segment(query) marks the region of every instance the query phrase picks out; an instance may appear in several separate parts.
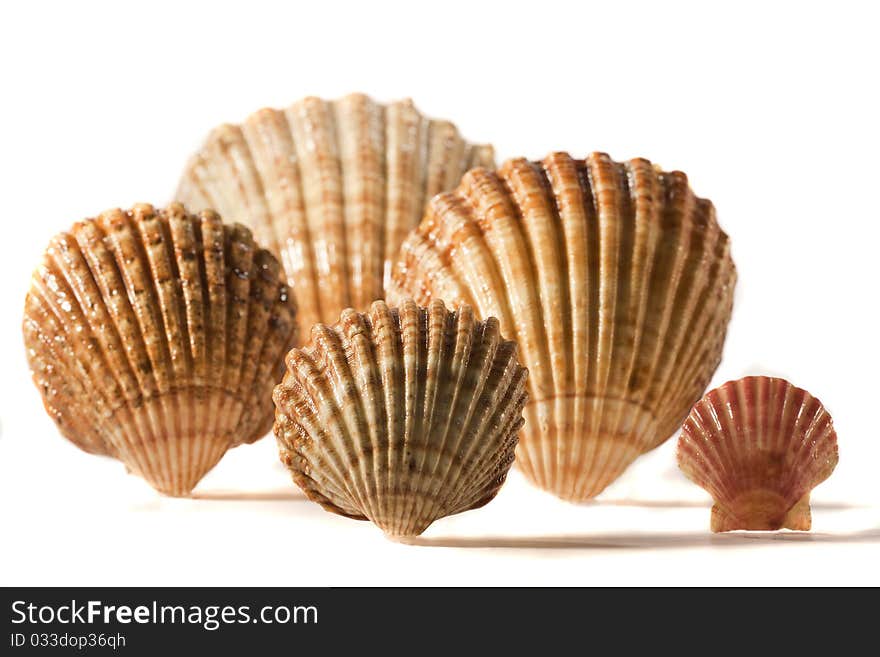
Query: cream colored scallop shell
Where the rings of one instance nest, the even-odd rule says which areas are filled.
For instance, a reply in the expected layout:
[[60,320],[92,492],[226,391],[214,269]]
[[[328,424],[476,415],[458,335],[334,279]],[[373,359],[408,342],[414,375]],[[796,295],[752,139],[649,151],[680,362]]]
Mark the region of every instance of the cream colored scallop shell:
[[405,240],[388,292],[389,303],[408,295],[422,305],[439,298],[451,305],[471,304],[479,316],[498,316],[504,334],[518,341],[521,358],[530,371],[526,421],[516,459],[529,480],[563,498],[576,501],[594,497],[619,476],[635,458],[670,438],[704,390],[719,362],[732,303],[735,274],[727,237],[719,228],[711,202],[695,197],[683,172],[662,173],[643,158],[619,164],[600,152],[579,161],[558,152],[537,163],[521,159],[508,160],[496,173],[479,167],[467,173],[455,193],[441,194],[432,199],[422,224]]
[[389,535],[418,535],[436,519],[482,506],[496,495],[513,461],[525,400],[526,370],[517,363],[515,343],[502,340],[495,318],[478,323],[467,306],[452,314],[438,301],[425,310],[406,300],[395,310],[378,300],[366,315],[347,308],[336,326],[315,325],[308,347],[292,350],[287,357],[287,374],[275,390],[276,418],[275,429],[282,461],[288,466],[296,483],[325,509],[352,518],[372,520]]
[[747,377],[723,385],[707,393],[693,408],[683,427],[678,446],[678,463],[683,472],[693,481],[708,491],[714,499],[711,520],[711,531],[792,529],[809,530],[811,526],[810,491],[830,476],[838,461],[837,437],[830,416],[818,399],[783,379],[767,377]]
[[238,125],[223,125],[214,130],[186,167],[176,197],[192,208],[212,207],[228,219],[244,222],[252,228],[258,241],[280,255],[299,308],[300,324],[307,327],[319,322],[334,323],[344,308],[366,309],[373,300],[384,298],[384,287],[403,238],[420,220],[426,203],[434,194],[454,188],[466,170],[479,165],[493,166],[492,147],[467,144],[451,122],[425,118],[409,100],[380,105],[361,93],[331,101],[308,97],[283,110],[262,109]]
[[163,494],[187,495],[231,446],[255,441],[268,431],[272,423],[271,391],[283,367],[283,356],[294,340],[295,310],[275,257],[255,244],[249,230],[240,225],[224,225],[217,214],[210,211],[191,216],[179,203],[160,211],[143,203],[126,212],[115,209],[74,225],[70,231],[55,236],[34,273],[25,306],[23,332],[30,368],[46,409],[64,436],[87,452],[117,458]]

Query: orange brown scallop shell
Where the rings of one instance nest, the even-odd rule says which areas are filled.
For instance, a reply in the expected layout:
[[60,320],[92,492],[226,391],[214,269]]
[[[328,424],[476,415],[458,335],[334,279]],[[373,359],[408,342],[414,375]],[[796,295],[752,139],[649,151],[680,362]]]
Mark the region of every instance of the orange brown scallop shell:
[[240,224],[224,224],[213,210],[191,215],[178,203],[161,210],[143,203],[127,211],[115,209],[78,223],[53,238],[33,275],[25,306],[23,330],[29,365],[47,411],[65,437],[87,452],[116,458],[162,493],[176,496],[187,495],[231,447],[259,439],[272,427],[271,391],[283,368],[283,358],[295,336],[295,308],[276,258],[255,243],[250,231]]
[[479,317],[498,316],[503,334],[518,342],[520,357],[530,373],[526,421],[517,452],[517,463],[530,481],[564,499],[579,501],[597,496],[640,455],[669,439],[703,393],[720,360],[731,309],[736,275],[727,235],[719,227],[712,202],[694,195],[683,172],[664,172],[643,158],[620,163],[599,152],[579,160],[565,153],[554,153],[539,162],[513,158],[498,169],[476,168],[467,173],[455,191],[433,197],[421,225],[404,241],[388,293],[389,303],[409,295],[423,305],[440,298],[450,306],[471,305]]

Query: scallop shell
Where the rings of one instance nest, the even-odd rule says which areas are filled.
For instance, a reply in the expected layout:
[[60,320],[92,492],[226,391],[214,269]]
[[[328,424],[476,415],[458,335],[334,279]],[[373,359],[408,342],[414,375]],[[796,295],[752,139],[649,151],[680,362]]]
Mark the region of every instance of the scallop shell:
[[485,505],[497,494],[512,464],[525,401],[527,371],[517,363],[515,343],[502,339],[496,318],[478,322],[468,306],[451,313],[438,301],[424,309],[407,300],[396,310],[377,300],[366,315],[347,308],[334,328],[319,324],[312,329],[310,344],[287,355],[287,372],[275,391],[276,417],[275,430],[281,456],[300,488],[329,511],[356,519],[370,519],[389,535],[419,535],[436,519]]
[[384,298],[384,287],[402,240],[420,220],[427,200],[437,193],[454,188],[465,171],[474,166],[494,164],[492,146],[475,146],[464,141],[453,123],[425,118],[409,99],[382,105],[361,94],[353,94],[332,102],[309,96],[285,110],[262,109],[238,125],[223,125],[214,130],[186,168],[176,196],[190,207],[217,209],[225,217],[245,222],[253,229],[258,240],[280,255],[298,304],[301,324],[334,323],[344,308],[366,309],[373,300]]
[[596,496],[636,458],[670,438],[704,390],[719,362],[732,304],[735,274],[727,237],[719,228],[711,202],[695,197],[683,172],[662,173],[644,158],[618,164],[600,152],[578,161],[564,153],[554,153],[539,163],[513,158],[495,172],[480,168],[467,172],[456,192],[435,196],[421,225],[405,240],[388,294],[389,303],[406,294],[422,305],[439,298],[451,305],[470,304],[480,316],[498,316],[504,334],[518,341],[521,356],[530,373],[526,421],[516,460],[530,481],[564,499],[579,501]]
[[809,498],[812,489],[830,476],[838,461],[837,437],[830,416],[818,399],[783,379],[766,377],[747,377],[736,381],[728,382],[706,394],[693,408],[684,425],[678,445],[678,463],[683,472],[693,481],[708,491],[714,499],[711,520],[711,531],[794,529],[809,530],[811,526]]
[[86,452],[117,458],[163,494],[187,495],[231,446],[255,441],[270,430],[274,413],[269,396],[283,369],[283,357],[293,341],[295,309],[282,278],[280,263],[267,251],[257,247],[249,230],[242,225],[224,225],[214,211],[191,215],[178,203],[161,211],[143,203],[126,212],[116,209],[79,223],[53,239],[33,276],[25,307],[23,334],[31,371],[46,408],[63,435]]

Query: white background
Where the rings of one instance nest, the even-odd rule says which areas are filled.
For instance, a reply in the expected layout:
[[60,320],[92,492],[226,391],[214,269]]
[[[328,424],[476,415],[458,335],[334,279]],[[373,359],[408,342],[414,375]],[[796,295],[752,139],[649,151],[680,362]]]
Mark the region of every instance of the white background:
[[[445,2],[427,3],[88,3],[3,2],[0,12],[0,188],[3,202],[0,487],[0,584],[218,584],[301,585],[382,584],[879,584],[880,509],[878,410],[878,254],[880,190],[877,13],[867,3],[717,3]],[[678,475],[672,441],[644,457],[594,503],[572,506],[532,488],[515,472],[495,502],[480,510],[436,522],[416,546],[392,544],[373,526],[331,515],[302,497],[277,461],[273,437],[229,453],[189,500],[163,499],[118,463],[81,453],[58,436],[30,381],[21,345],[20,316],[31,270],[50,236],[77,220],[115,206],[168,202],[187,158],[216,123],[240,120],[262,106],[283,106],[309,94],[333,98],[359,89],[382,101],[411,96],[425,113],[454,120],[469,140],[493,142],[500,159],[564,149],[578,156],[600,149],[619,159],[641,156],[688,173],[695,192],[716,202],[720,222],[731,237],[740,279],[724,359],[712,385],[755,372],[782,375],[820,397],[833,415],[840,442],[840,464],[831,478],[814,492],[814,532],[711,536],[707,494]]]

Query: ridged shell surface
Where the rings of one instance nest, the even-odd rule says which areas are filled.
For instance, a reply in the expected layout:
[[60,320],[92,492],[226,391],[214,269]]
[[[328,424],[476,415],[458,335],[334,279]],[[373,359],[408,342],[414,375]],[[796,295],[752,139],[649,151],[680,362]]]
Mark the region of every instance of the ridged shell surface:
[[161,492],[171,495],[187,495],[231,446],[255,441],[270,430],[273,418],[271,391],[283,371],[283,357],[294,341],[295,309],[276,258],[255,244],[250,231],[242,225],[224,225],[217,214],[207,210],[196,217],[176,203],[163,210],[142,203],[129,211],[113,210],[75,224],[70,231],[55,236],[35,272],[26,298],[23,331],[29,364],[46,409],[64,436],[87,452],[117,458]]
[[515,343],[501,339],[497,320],[476,321],[470,307],[451,313],[438,301],[423,309],[408,300],[394,310],[381,301],[373,303],[367,315],[347,309],[336,326],[315,325],[309,346],[289,352],[284,380],[275,390],[276,417],[275,430],[282,460],[305,493],[328,510],[352,518],[372,520],[389,535],[417,535],[439,518],[482,506],[496,496],[512,463],[526,397],[526,370],[517,363]]
[[678,447],[678,465],[690,479],[708,491],[714,499],[711,520],[711,531],[792,529],[809,530],[811,526],[809,498],[812,489],[830,476],[838,461],[837,437],[830,416],[818,399],[782,379],[767,377],[747,377],[715,388],[696,404],[684,424]]
[[332,102],[309,96],[286,109],[262,109],[238,125],[223,125],[214,130],[186,167],[176,197],[192,208],[213,208],[229,219],[249,224],[258,240],[280,256],[298,304],[301,326],[335,322],[344,308],[352,307],[364,312],[374,300],[382,300],[391,265],[405,236],[421,219],[426,202],[435,194],[452,189],[471,166],[493,166],[493,148],[466,143],[452,122],[425,118],[409,99],[382,105],[359,93]]
[[405,240],[387,297],[391,303],[400,296],[411,296],[421,305],[440,298],[450,305],[471,304],[480,317],[498,316],[503,334],[518,341],[521,358],[529,370],[529,401],[516,461],[529,479],[562,498],[577,501],[596,496],[637,457],[671,437],[703,392],[719,362],[732,304],[735,274],[727,236],[720,229],[711,203],[694,195],[683,172],[664,173],[642,158],[619,164],[600,152],[579,161],[564,153],[554,153],[538,163],[514,158],[494,172],[481,167],[468,172],[455,192],[434,197],[420,226]]

